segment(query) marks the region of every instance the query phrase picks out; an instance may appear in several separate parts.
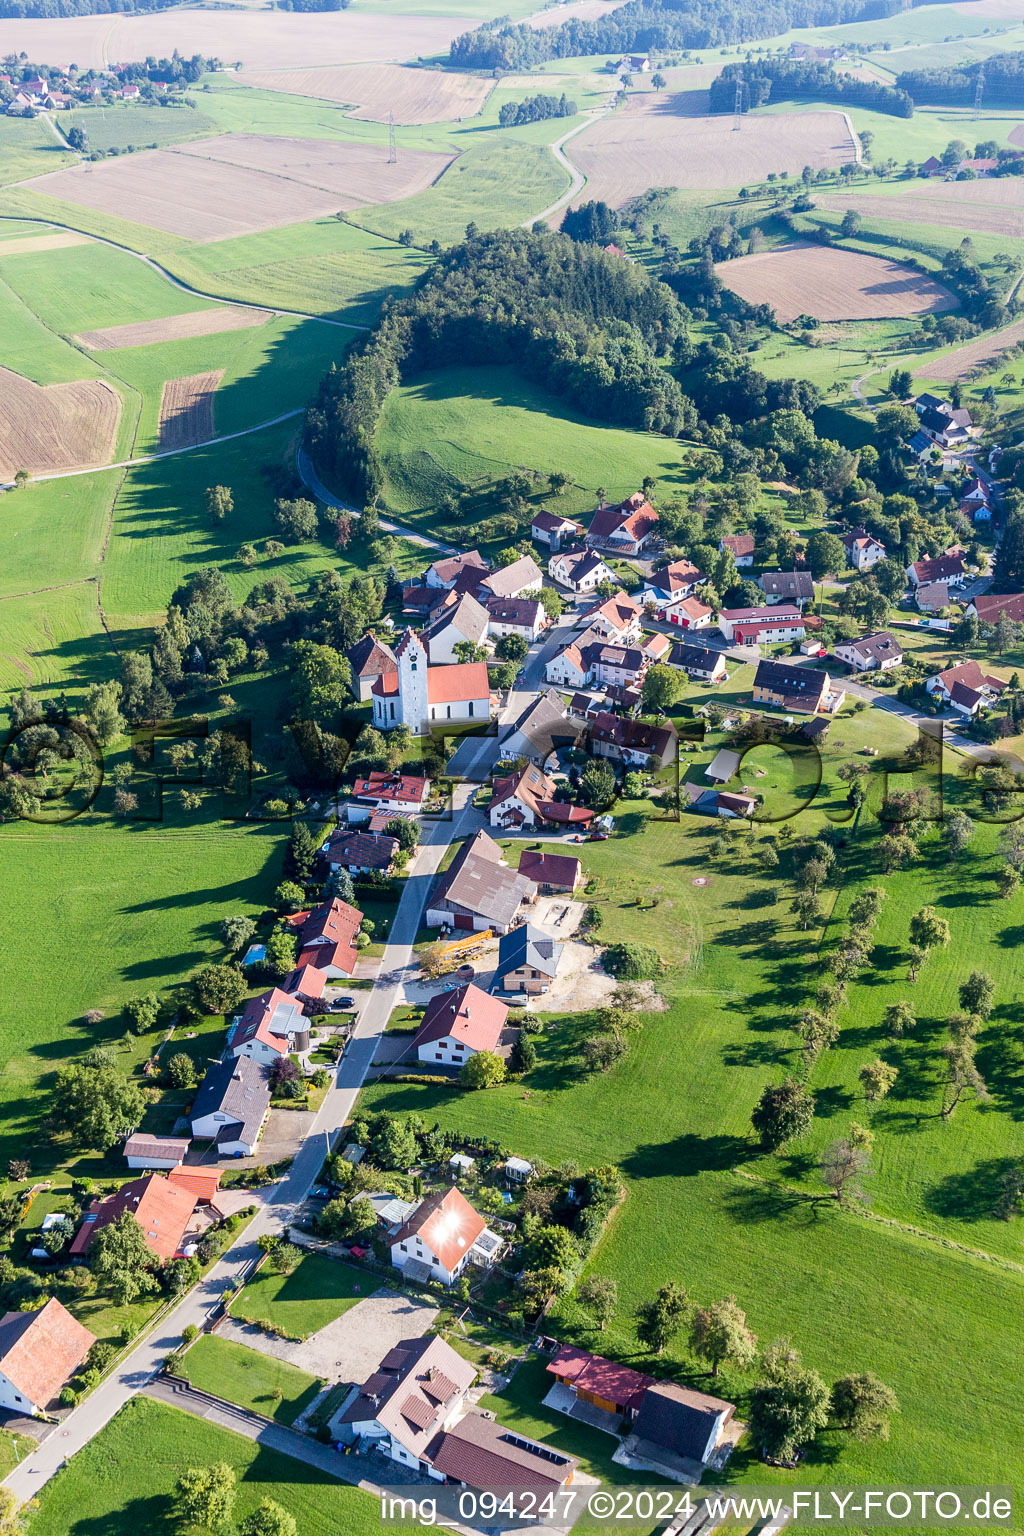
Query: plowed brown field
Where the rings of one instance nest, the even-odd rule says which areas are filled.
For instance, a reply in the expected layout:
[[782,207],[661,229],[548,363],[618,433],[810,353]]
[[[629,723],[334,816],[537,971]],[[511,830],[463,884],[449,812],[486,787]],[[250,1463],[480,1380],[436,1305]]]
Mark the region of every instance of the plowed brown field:
[[184,339],[262,325],[270,316],[270,312],[224,305],[206,310],[190,312],[170,317],[121,325],[83,333],[74,337],[75,343],[95,351],[115,350]]
[[34,474],[107,464],[112,456],[122,401],[114,389],[101,381],[91,380],[42,387],[0,366],[0,478],[10,481],[19,468]]
[[398,125],[443,122],[477,114],[495,81],[462,74],[410,68],[392,64],[369,64],[297,70],[285,70],[245,73],[244,82],[252,87],[353,105],[349,117],[386,123],[390,109]]
[[282,138],[245,134],[231,134],[176,147],[175,154],[240,167],[245,172],[257,172],[334,195],[342,208],[401,200],[428,188],[455,158],[453,154],[402,148],[395,163],[390,165],[384,146],[327,140]]
[[933,361],[913,370],[917,376],[945,382],[950,382],[964,377],[975,368],[983,365],[994,364],[1005,351],[1024,340],[1024,320],[1017,320],[991,335],[968,343]]
[[205,441],[213,436],[213,400],[214,392],[223,375],[221,370],[169,380],[164,383],[160,411],[160,449],[165,450],[183,448]]
[[850,320],[914,316],[951,310],[958,305],[954,294],[942,285],[909,268],[883,258],[796,241],[786,246],[717,264],[715,271],[725,285],[752,304],[770,304],[783,324],[804,313],[825,320]]
[[[984,193],[989,183],[980,182],[936,184],[934,191],[925,183],[927,190],[893,197],[870,194],[853,198],[839,194],[814,195],[814,204],[820,208],[842,213],[851,207],[866,217],[896,223],[915,223],[1017,237],[1024,237],[1024,204],[996,197],[989,199]],[[1012,178],[1003,178],[998,185],[1008,185]],[[1018,198],[1024,189],[1015,188]]]

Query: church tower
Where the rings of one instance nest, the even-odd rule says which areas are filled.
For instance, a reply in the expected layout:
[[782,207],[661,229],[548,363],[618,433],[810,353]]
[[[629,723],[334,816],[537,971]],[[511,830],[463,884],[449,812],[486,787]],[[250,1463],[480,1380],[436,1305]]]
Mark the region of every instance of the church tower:
[[399,675],[399,721],[407,726],[415,733],[422,734],[429,729],[428,684],[427,679],[428,664],[426,651],[420,639],[411,629],[407,627],[395,651]]

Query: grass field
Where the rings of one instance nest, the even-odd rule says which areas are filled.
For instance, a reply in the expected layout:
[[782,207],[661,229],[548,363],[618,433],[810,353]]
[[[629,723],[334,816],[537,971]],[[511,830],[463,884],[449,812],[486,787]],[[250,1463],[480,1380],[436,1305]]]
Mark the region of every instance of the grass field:
[[656,478],[662,497],[680,492],[692,480],[687,451],[678,441],[657,435],[597,426],[507,368],[448,369],[394,391],[384,406],[377,438],[387,468],[387,502],[412,523],[427,526],[436,519],[440,496],[459,485],[483,486],[519,467],[546,473],[559,470],[571,475],[575,484],[557,503],[570,517],[593,509],[595,488],[604,484],[610,500],[630,494],[648,473]]
[[147,106],[137,103],[109,106],[94,106],[60,114],[58,119],[61,130],[66,135],[72,127],[80,127],[87,133],[90,149],[103,151],[147,148],[177,142],[186,138],[200,136],[210,131],[211,122],[202,112],[186,107]]
[[337,1261],[307,1252],[290,1275],[281,1275],[265,1266],[231,1304],[231,1314],[245,1321],[268,1321],[282,1327],[291,1338],[305,1338],[325,1326],[378,1288],[377,1280]]
[[48,127],[37,119],[26,120],[3,116],[0,120],[0,186],[61,168],[75,162],[75,157]]
[[321,1384],[318,1379],[282,1360],[215,1335],[202,1335],[189,1350],[186,1357],[189,1378],[195,1387],[285,1424],[292,1424],[318,1394]]
[[[708,824],[690,815],[677,824],[648,822],[629,804],[619,807],[622,835],[583,854],[610,936],[657,945],[665,964],[666,1013],[650,1015],[624,1063],[602,1077],[582,1079],[575,1064],[590,1023],[578,1015],[557,1021],[539,1040],[540,1062],[526,1083],[470,1097],[409,1085],[371,1088],[366,1102],[415,1111],[466,1132],[492,1135],[521,1156],[618,1164],[627,1177],[627,1198],[593,1264],[620,1282],[620,1313],[599,1346],[636,1359],[631,1310],[668,1276],[680,1280],[701,1301],[734,1292],[762,1342],[787,1334],[827,1377],[869,1368],[894,1385],[903,1406],[889,1445],[863,1445],[829,1434],[801,1469],[811,1479],[910,1481],[936,1465],[1013,1480],[1021,1471],[1010,1425],[1014,1411],[1009,1383],[1020,1368],[1019,1340],[997,1322],[1023,1295],[1018,1232],[984,1215],[994,1159],[1013,1155],[1016,1143],[1017,1052],[999,1044],[1019,997],[1008,940],[1019,919],[1015,908],[994,925],[972,892],[989,890],[989,859],[952,872],[937,851],[893,886],[877,935],[876,969],[841,1016],[843,1045],[817,1067],[819,1110],[813,1134],[776,1163],[761,1157],[750,1133],[748,1114],[763,1083],[798,1065],[798,1042],[787,1026],[815,981],[819,934],[792,927],[788,881],[759,877],[749,855],[758,835],[735,829],[723,860],[711,862]],[[842,1213],[791,1188],[817,1189],[815,1155],[869,1109],[855,1096],[856,1070],[877,1049],[882,992],[902,996],[907,915],[930,898],[939,901],[955,932],[951,949],[911,994],[926,1022],[907,1048],[907,1103],[899,1090],[871,1121],[877,1135],[873,1208],[891,1223]],[[989,1107],[960,1109],[951,1126],[935,1122],[937,1014],[952,1005],[951,984],[978,962],[1001,977],[997,1016],[983,1043],[997,1096]],[[906,739],[906,727],[870,710],[834,724],[825,760],[826,804],[843,809],[835,769],[862,745]],[[847,854],[843,903],[858,882],[877,879],[874,825],[868,812]],[[763,781],[744,771],[781,811],[794,796],[780,758],[768,756]],[[568,1301],[560,1309],[562,1327],[592,1348],[598,1340]],[[774,1479],[744,1456],[730,1464],[729,1478]],[[683,1346],[657,1367],[694,1380]],[[742,1406],[748,1383],[732,1379],[715,1388]],[[798,837],[820,823],[813,809],[793,822]],[[540,1412],[532,1394],[522,1406],[524,1429]],[[990,1261],[956,1250],[956,1241],[996,1254]],[[980,1430],[964,1432],[974,1402]]]
[[41,1492],[38,1510],[31,1515],[32,1536],[124,1536],[136,1536],[141,1531],[167,1536],[179,1528],[173,1512],[173,1494],[177,1479],[186,1468],[225,1460],[238,1472],[237,1518],[251,1513],[262,1498],[273,1498],[293,1515],[303,1536],[334,1536],[341,1530],[348,1536],[375,1536],[379,1528],[379,1502],[360,1490],[330,1480],[301,1463],[213,1425],[143,1397],[135,1397]]
[[92,244],[5,258],[0,244],[0,275],[49,329],[65,335],[141,320],[179,314],[207,307],[206,303],[176,289],[145,264],[131,256],[100,245]]

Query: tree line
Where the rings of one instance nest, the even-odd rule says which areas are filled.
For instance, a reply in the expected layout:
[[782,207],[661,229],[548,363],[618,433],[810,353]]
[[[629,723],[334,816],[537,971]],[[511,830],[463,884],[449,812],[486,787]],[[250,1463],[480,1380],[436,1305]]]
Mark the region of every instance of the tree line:
[[897,88],[923,103],[974,106],[980,71],[984,67],[983,99],[986,106],[1024,107],[1024,50],[996,55],[982,61],[932,69],[913,69],[900,72],[897,77]]
[[720,75],[712,82],[709,92],[709,110],[713,113],[733,112],[735,104],[737,82],[742,81],[741,110],[745,112],[773,101],[808,99],[832,101],[866,108],[903,118],[913,117],[914,100],[907,90],[838,73],[826,64],[814,61],[783,57],[759,59],[725,65]]
[[510,101],[503,104],[499,112],[499,122],[502,127],[515,127],[546,119],[575,116],[578,110],[576,102],[567,98],[564,91],[559,98],[550,94],[540,93],[527,97],[520,102]]

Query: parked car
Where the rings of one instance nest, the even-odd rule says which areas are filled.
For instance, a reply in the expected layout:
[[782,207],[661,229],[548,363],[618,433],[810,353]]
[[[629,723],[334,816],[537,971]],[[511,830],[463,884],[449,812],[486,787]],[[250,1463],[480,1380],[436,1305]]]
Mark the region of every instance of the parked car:
[[340,997],[332,1000],[328,1005],[328,1012],[346,1011],[354,1009],[356,1005],[354,999],[350,997]]

